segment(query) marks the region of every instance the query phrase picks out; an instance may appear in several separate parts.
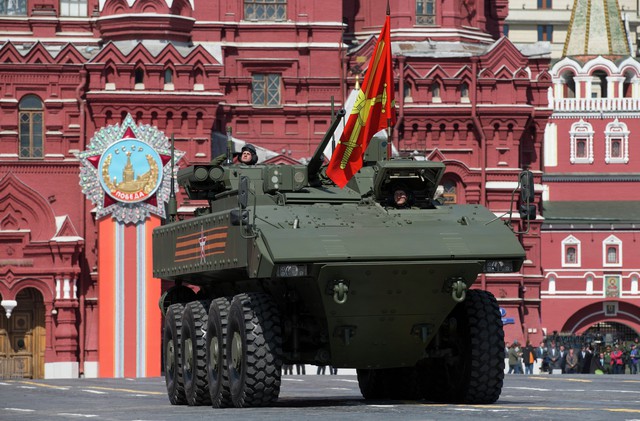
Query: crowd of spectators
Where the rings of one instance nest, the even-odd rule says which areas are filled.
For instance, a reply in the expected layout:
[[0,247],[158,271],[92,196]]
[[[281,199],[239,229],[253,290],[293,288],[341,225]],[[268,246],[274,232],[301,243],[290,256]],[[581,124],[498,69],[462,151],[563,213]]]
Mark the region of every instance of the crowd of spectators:
[[561,335],[555,334],[546,338],[535,346],[528,342],[523,347],[517,340],[506,344],[505,355],[508,359],[509,374],[533,374],[533,368],[537,363],[540,373],[567,374],[640,374],[640,344],[638,336],[632,340],[615,339],[608,342],[600,336]]

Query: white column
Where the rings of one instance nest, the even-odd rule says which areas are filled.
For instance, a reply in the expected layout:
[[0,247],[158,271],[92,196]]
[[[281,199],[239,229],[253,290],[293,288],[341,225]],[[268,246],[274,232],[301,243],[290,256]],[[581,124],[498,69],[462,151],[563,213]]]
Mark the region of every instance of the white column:
[[624,76],[607,76],[607,81],[609,96],[609,98],[622,98],[624,95],[623,91],[624,85]]
[[69,275],[65,275],[63,285],[63,299],[70,299],[71,297],[70,293],[71,289],[70,284],[70,280],[68,276]]
[[[574,79],[576,88],[575,97],[578,98],[589,98],[591,97],[590,93],[591,89],[591,76],[575,76]],[[584,94],[583,91],[587,91]]]
[[57,300],[61,298],[61,281],[59,277],[56,277],[55,280],[56,297],[56,301]]
[[554,90],[554,99],[558,100],[564,98],[564,91],[563,86],[565,82],[563,78],[555,78],[554,80],[553,78]]

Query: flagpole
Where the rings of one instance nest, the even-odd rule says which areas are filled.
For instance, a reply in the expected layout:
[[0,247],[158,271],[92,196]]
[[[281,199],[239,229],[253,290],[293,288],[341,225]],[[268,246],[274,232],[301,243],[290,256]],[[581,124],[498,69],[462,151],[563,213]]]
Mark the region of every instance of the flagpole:
[[[387,144],[387,158],[389,161],[392,157],[392,135],[391,118],[387,118],[387,137],[388,135]],[[389,18],[390,16],[390,4],[389,0],[387,0],[387,3],[386,14]],[[394,87],[390,88],[394,90]]]
[[388,9],[386,18],[367,68],[362,86],[357,95],[356,101],[347,121],[345,128],[327,167],[326,174],[338,187],[344,188],[352,177],[362,168],[364,154],[373,136],[378,132],[394,124],[396,120],[394,105],[394,84],[392,70],[392,57],[390,37],[390,8],[387,0]]
[[387,120],[387,134],[388,138],[387,143],[387,158],[389,161],[392,157],[392,131],[391,120],[389,117]]

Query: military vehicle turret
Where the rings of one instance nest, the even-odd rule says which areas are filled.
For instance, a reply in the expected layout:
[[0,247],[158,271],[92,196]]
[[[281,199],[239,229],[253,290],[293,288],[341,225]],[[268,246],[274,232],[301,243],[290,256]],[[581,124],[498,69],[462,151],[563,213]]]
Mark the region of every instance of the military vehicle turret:
[[[495,403],[501,392],[504,373],[504,336],[497,300],[488,292],[472,288],[480,273],[518,272],[526,254],[510,228],[482,205],[441,205],[434,197],[445,168],[443,163],[405,159],[377,159],[386,146],[373,143],[365,157],[365,165],[342,190],[323,176],[321,154],[337,125],[336,118],[308,165],[195,165],[179,170],[177,180],[191,199],[206,199],[209,205],[198,210],[192,218],[167,223],[153,232],[153,275],[176,283],[159,301],[165,317],[163,342],[165,377],[170,403],[177,404],[247,407],[271,405],[279,396],[282,364],[313,364],[356,369],[361,392],[366,399],[423,399],[440,402]],[[407,191],[409,204],[399,208],[390,201],[395,188],[400,186]],[[532,193],[531,177],[524,176],[525,190]]]

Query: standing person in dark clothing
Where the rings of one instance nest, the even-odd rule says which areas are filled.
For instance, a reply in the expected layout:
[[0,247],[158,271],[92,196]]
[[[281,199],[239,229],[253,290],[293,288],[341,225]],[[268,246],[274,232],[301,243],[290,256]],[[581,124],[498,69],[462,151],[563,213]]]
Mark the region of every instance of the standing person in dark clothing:
[[603,374],[606,372],[605,367],[605,356],[603,352],[601,352],[598,356],[594,355],[591,360],[591,364],[590,373],[595,374]]
[[567,352],[565,349],[564,345],[560,345],[559,350],[559,362],[563,375],[566,371],[566,362]]
[[541,363],[540,368],[540,372],[551,372],[551,369],[549,365],[549,361],[547,349],[544,342],[540,342],[539,347],[535,348],[535,353],[536,361],[539,361]]
[[578,357],[579,359],[579,373],[584,374],[589,374],[591,371],[591,363],[593,356],[593,352],[591,347],[584,346],[580,352]]
[[526,345],[523,350],[523,361],[525,368],[525,373],[523,374],[528,374],[533,375],[533,368],[535,361],[536,363],[535,353],[533,348],[529,341],[527,341]]
[[550,347],[548,351],[548,355],[550,362],[550,372],[551,372],[555,369],[560,369],[562,368],[560,360],[560,352],[556,347],[555,342],[552,342]]

